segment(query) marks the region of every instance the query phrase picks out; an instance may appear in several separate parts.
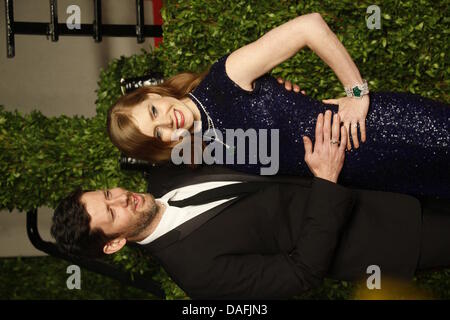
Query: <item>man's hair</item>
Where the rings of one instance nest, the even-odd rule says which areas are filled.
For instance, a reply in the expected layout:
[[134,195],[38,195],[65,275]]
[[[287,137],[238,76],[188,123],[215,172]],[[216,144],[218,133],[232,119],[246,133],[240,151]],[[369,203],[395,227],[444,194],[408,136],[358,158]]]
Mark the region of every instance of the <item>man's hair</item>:
[[85,191],[77,189],[61,201],[56,208],[53,217],[53,223],[51,229],[51,234],[55,239],[59,250],[70,255],[74,255],[92,257],[100,257],[104,255],[103,248],[109,241],[119,236],[118,234],[110,235],[106,235],[101,229],[97,228],[91,229],[90,226],[91,217],[87,211],[84,204],[80,200]]

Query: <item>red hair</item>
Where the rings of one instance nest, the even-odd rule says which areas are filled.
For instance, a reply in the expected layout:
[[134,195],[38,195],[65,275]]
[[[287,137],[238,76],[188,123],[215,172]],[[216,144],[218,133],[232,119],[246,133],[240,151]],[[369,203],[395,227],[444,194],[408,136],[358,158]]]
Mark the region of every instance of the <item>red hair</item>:
[[147,94],[152,93],[172,97],[180,100],[187,97],[188,93],[195,89],[198,85],[209,72],[209,68],[200,74],[186,72],[178,74],[168,79],[161,84],[152,86],[145,86],[137,89],[119,98],[115,104],[108,110],[107,119],[107,130],[109,137],[113,144],[127,156],[153,163],[161,163],[169,160],[173,144],[165,143],[156,138],[147,136],[140,131],[131,115],[132,108],[147,99]]

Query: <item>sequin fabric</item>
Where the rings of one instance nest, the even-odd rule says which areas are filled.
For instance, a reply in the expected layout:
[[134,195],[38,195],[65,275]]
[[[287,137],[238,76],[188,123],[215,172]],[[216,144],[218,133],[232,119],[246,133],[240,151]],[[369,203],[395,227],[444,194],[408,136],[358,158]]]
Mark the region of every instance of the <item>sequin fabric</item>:
[[[394,92],[371,92],[369,110],[366,120],[367,141],[361,144],[360,148],[347,151],[344,166],[340,174],[339,183],[349,186],[366,189],[404,193],[414,195],[430,196],[450,199],[450,173],[449,156],[450,134],[449,130],[450,116],[450,106],[415,94]],[[245,131],[249,129],[279,129],[279,169],[277,174],[312,176],[304,160],[303,135],[309,136],[314,142],[314,134],[317,115],[324,112],[328,109],[337,112],[337,105],[328,105],[307,96],[287,90],[270,75],[265,75],[256,80],[253,92],[244,90],[231,80],[225,72],[226,55],[212,65],[210,72],[192,93],[203,105],[214,123],[215,127],[223,133],[225,142],[226,130],[240,128]],[[231,151],[225,151],[222,162],[231,168],[249,173],[260,174],[260,167],[268,167],[259,161],[254,165],[249,161],[259,156],[247,146],[247,156],[244,164],[226,163],[226,153]],[[208,128],[205,112],[201,110],[203,132]],[[199,107],[198,102],[193,100]]]

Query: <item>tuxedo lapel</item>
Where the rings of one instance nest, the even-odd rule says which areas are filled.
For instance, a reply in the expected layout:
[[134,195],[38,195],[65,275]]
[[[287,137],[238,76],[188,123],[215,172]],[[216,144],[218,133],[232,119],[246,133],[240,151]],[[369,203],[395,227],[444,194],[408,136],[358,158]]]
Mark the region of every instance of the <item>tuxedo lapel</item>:
[[150,243],[144,246],[150,251],[155,252],[161,250],[168,246],[176,241],[181,240],[187,236],[206,222],[214,217],[225,209],[246,195],[242,195],[215,207],[187,221]]
[[244,173],[221,166],[216,165],[214,166],[204,166],[194,169],[188,168],[184,166],[157,168],[146,174],[149,183],[147,191],[153,194],[156,198],[160,197],[174,189],[186,186],[205,182],[218,181],[240,181],[251,182],[253,181],[279,183],[287,183],[301,185],[305,187],[310,187],[312,179],[295,176],[280,175],[272,176],[263,176]]
[[180,232],[179,236],[179,240],[183,239],[195,230],[206,222],[211,219],[231,205],[239,200],[246,195],[242,195],[244,196],[239,196],[233,199],[215,207],[201,214],[194,218],[187,221],[178,227],[177,228]]
[[[157,198],[161,197],[172,190],[186,186],[201,183],[215,181],[234,181],[284,183],[300,185],[309,188],[313,179],[294,176],[265,176],[253,175],[244,173],[230,169],[224,166],[216,166],[204,166],[194,169],[189,168],[185,166],[174,166],[156,167],[145,175],[149,182],[147,192],[152,193]],[[242,197],[238,197],[203,213],[192,219],[185,222],[178,227],[155,240],[145,247],[151,251],[157,251],[166,247],[176,241],[184,238],[207,221],[222,211],[227,207]]]

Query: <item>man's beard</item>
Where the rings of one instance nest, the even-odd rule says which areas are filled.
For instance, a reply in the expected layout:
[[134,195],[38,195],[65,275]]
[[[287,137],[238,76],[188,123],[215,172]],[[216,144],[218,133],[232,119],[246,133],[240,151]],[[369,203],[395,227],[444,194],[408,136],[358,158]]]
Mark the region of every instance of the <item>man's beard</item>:
[[132,227],[130,227],[125,233],[125,238],[130,239],[136,238],[138,236],[150,225],[154,218],[157,212],[157,205],[153,196],[149,195],[151,196],[153,205],[147,210],[139,213],[139,217]]

